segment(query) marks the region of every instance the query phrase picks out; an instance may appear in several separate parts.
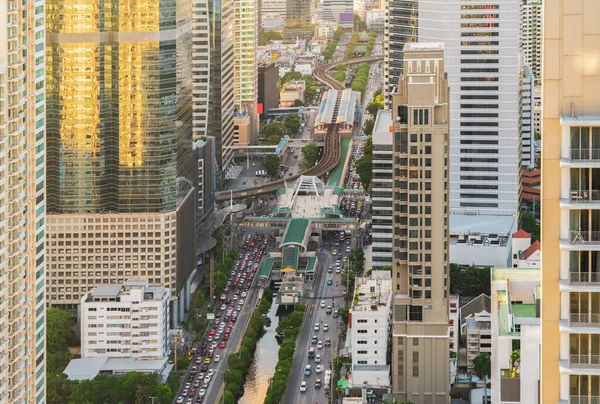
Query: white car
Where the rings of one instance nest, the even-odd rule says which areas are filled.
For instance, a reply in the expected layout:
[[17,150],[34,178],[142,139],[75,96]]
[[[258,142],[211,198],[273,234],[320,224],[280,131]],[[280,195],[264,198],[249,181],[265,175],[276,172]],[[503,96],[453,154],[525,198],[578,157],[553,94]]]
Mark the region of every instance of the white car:
[[178,397],[176,402],[177,404],[181,404],[184,403],[184,397],[180,396],[181,397]]
[[198,394],[200,398],[201,397],[204,397],[206,394],[207,390],[205,389],[201,389]]
[[216,355],[214,358],[214,362],[219,362],[221,358],[220,355]]
[[328,331],[329,327],[329,325],[328,324],[324,324],[323,327],[323,331],[326,332]]
[[323,347],[323,342],[321,341],[319,341],[317,345],[318,350],[319,349],[322,349]]
[[315,358],[315,363],[320,363],[321,361],[321,357],[320,355],[316,355]]
[[316,323],[314,326],[314,331],[318,331],[320,330],[320,326],[319,323]]
[[322,300],[320,304],[320,306],[321,308],[325,308],[326,306],[326,301]]
[[306,392],[307,388],[307,384],[306,381],[302,381],[300,388],[300,392]]
[[315,370],[316,373],[319,374],[322,372],[322,369],[320,365],[317,365],[316,369]]

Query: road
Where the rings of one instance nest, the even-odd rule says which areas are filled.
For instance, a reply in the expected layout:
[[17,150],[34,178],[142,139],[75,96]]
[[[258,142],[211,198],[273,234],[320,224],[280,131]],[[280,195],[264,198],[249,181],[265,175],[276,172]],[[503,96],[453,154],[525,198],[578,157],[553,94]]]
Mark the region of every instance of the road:
[[[332,297],[335,304],[333,311],[344,305],[342,296],[343,290],[341,280],[342,274],[335,274],[335,262],[339,256],[342,263],[345,252],[346,243],[342,243],[339,248],[343,255],[332,256],[331,251],[334,238],[323,242],[324,253],[319,255],[319,260],[326,263],[319,270],[312,294],[313,298],[307,305],[307,312],[295,356],[290,381],[285,399],[285,404],[303,403],[310,404],[318,403],[323,404],[328,402],[325,388],[315,389],[315,380],[320,379],[323,384],[325,370],[331,369],[331,361],[333,357],[337,356],[338,340],[341,330],[342,321],[341,317],[334,319],[332,314],[326,314],[326,308],[322,308],[320,302],[324,299],[326,307],[332,304]],[[331,338],[332,343],[330,347],[317,348],[317,344],[311,344],[311,338],[316,335],[318,340],[324,342],[327,337]],[[315,355],[321,355],[321,362],[317,363],[312,359],[308,359],[307,353],[311,347],[315,348]],[[312,366],[312,372],[311,376],[304,376],[304,370],[307,364]],[[307,392],[300,392],[300,385],[302,381],[307,381]],[[323,370],[321,374],[315,374],[316,365],[320,365]],[[333,280],[333,285],[329,286],[325,283],[330,276]],[[329,266],[334,266],[334,272],[330,274],[326,273]],[[329,330],[324,333],[322,324],[329,324]],[[314,327],[317,322],[320,326],[320,330],[315,332]],[[340,286],[335,286],[337,281]]]
[[[294,153],[290,153],[288,157],[284,162],[284,163],[289,169],[284,178],[292,176],[301,173],[302,169],[299,164],[305,161],[299,149],[298,152],[298,156],[297,160],[294,156]],[[301,133],[296,139],[312,139],[312,132],[317,113],[316,109],[307,112],[305,112],[305,116],[307,116],[306,123]]]

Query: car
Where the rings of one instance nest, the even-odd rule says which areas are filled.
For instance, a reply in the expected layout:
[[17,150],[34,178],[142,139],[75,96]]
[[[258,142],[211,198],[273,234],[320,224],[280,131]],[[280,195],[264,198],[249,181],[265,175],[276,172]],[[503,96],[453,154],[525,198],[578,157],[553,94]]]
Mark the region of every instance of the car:
[[337,251],[335,249],[332,251],[332,255],[335,256],[337,255]]
[[191,387],[191,383],[190,382],[186,382],[184,386],[185,389],[189,389]]
[[182,389],[182,396],[185,396],[183,397],[187,396],[188,392],[188,389],[184,389],[183,391]]
[[300,392],[306,392],[307,388],[307,383],[306,381],[302,381],[300,388]]
[[245,298],[247,296],[247,292],[243,291],[245,292],[242,292],[240,296],[243,298]]
[[326,338],[325,343],[324,345],[327,346],[331,346],[331,338],[327,337],[329,338]]
[[332,279],[331,278],[327,280],[327,285],[331,286],[333,283]]
[[321,387],[321,379],[317,379],[315,383],[315,389],[320,389]]
[[322,369],[320,365],[317,365],[315,371],[318,375],[319,374],[322,372]]
[[333,271],[333,266],[329,266],[328,269],[328,273],[332,273]]
[[335,310],[333,314],[333,316],[334,318],[338,318],[339,314],[338,310]]
[[197,373],[198,369],[198,367],[197,366],[193,366],[190,371],[190,374],[195,375]]
[[311,365],[307,365],[305,368],[304,374],[307,376],[310,376],[311,375],[311,371],[312,369]]
[[316,344],[318,340],[317,337],[318,336],[313,336],[311,342],[312,344]]
[[331,314],[332,312],[332,307],[330,306],[328,306],[326,310],[327,315],[328,314]]
[[336,269],[336,274],[340,274],[341,270],[339,267],[337,268]]
[[317,322],[314,326],[314,331],[319,331],[320,329],[320,324],[318,323]]
[[188,396],[191,397],[195,396],[196,392],[196,389],[192,388],[188,393]]
[[201,397],[204,397],[206,394],[206,389],[201,389],[198,394],[200,398]]
[[211,359],[212,358],[209,357],[205,358],[204,363],[205,365],[209,365],[211,363]]
[[323,308],[327,307],[326,306],[326,301],[324,300],[323,299],[320,303],[320,307]]
[[321,357],[320,355],[316,355],[315,358],[315,363],[320,363],[321,361]]
[[324,324],[323,327],[323,331],[326,332],[329,330],[329,326],[328,324]]
[[183,404],[184,402],[184,398],[183,396],[179,396],[176,401],[177,404]]
[[219,344],[215,341],[216,342],[212,342],[211,345],[211,349],[215,349],[218,345]]
[[200,387],[200,382],[201,381],[197,380],[193,383],[193,387],[197,389],[198,388]]
[[219,344],[219,348],[222,349],[224,349],[226,347],[226,343],[227,342],[223,341]]
[[197,380],[200,381],[204,379],[205,375],[205,373],[199,373],[197,377]]
[[220,307],[220,310],[226,310],[227,307],[226,304],[222,304]]
[[317,344],[317,348],[320,349],[324,348],[323,347],[323,342],[321,341],[320,340]]
[[346,252],[349,253],[351,251],[350,246],[347,246],[346,248]]

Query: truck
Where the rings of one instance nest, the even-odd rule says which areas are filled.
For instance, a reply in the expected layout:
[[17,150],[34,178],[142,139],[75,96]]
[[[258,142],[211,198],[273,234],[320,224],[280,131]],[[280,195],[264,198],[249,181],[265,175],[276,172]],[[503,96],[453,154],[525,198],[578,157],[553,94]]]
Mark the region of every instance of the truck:
[[331,376],[331,370],[326,370],[323,382],[323,387],[326,391],[327,390],[330,388]]
[[308,352],[308,357],[309,359],[313,359],[315,356],[315,349],[312,347],[311,347]]

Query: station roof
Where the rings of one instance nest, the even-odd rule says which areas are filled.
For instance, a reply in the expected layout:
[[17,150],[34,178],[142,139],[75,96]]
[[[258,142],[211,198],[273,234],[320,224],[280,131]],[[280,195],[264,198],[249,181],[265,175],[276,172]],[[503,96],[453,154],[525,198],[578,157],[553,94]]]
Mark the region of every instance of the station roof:
[[284,246],[290,244],[306,247],[307,245],[308,236],[310,233],[310,220],[303,218],[295,218],[290,221],[286,230],[283,241],[281,246]]
[[332,89],[328,89],[325,93],[322,98],[315,121],[315,125],[323,124],[332,122],[335,107],[337,100],[338,94],[338,90]]
[[266,277],[266,278],[270,277],[271,272],[274,264],[274,259],[272,258],[267,258],[264,262],[259,276],[262,277]]
[[350,89],[346,89],[342,91],[342,94],[336,123],[340,123],[353,124],[355,115],[357,98],[357,93]]

